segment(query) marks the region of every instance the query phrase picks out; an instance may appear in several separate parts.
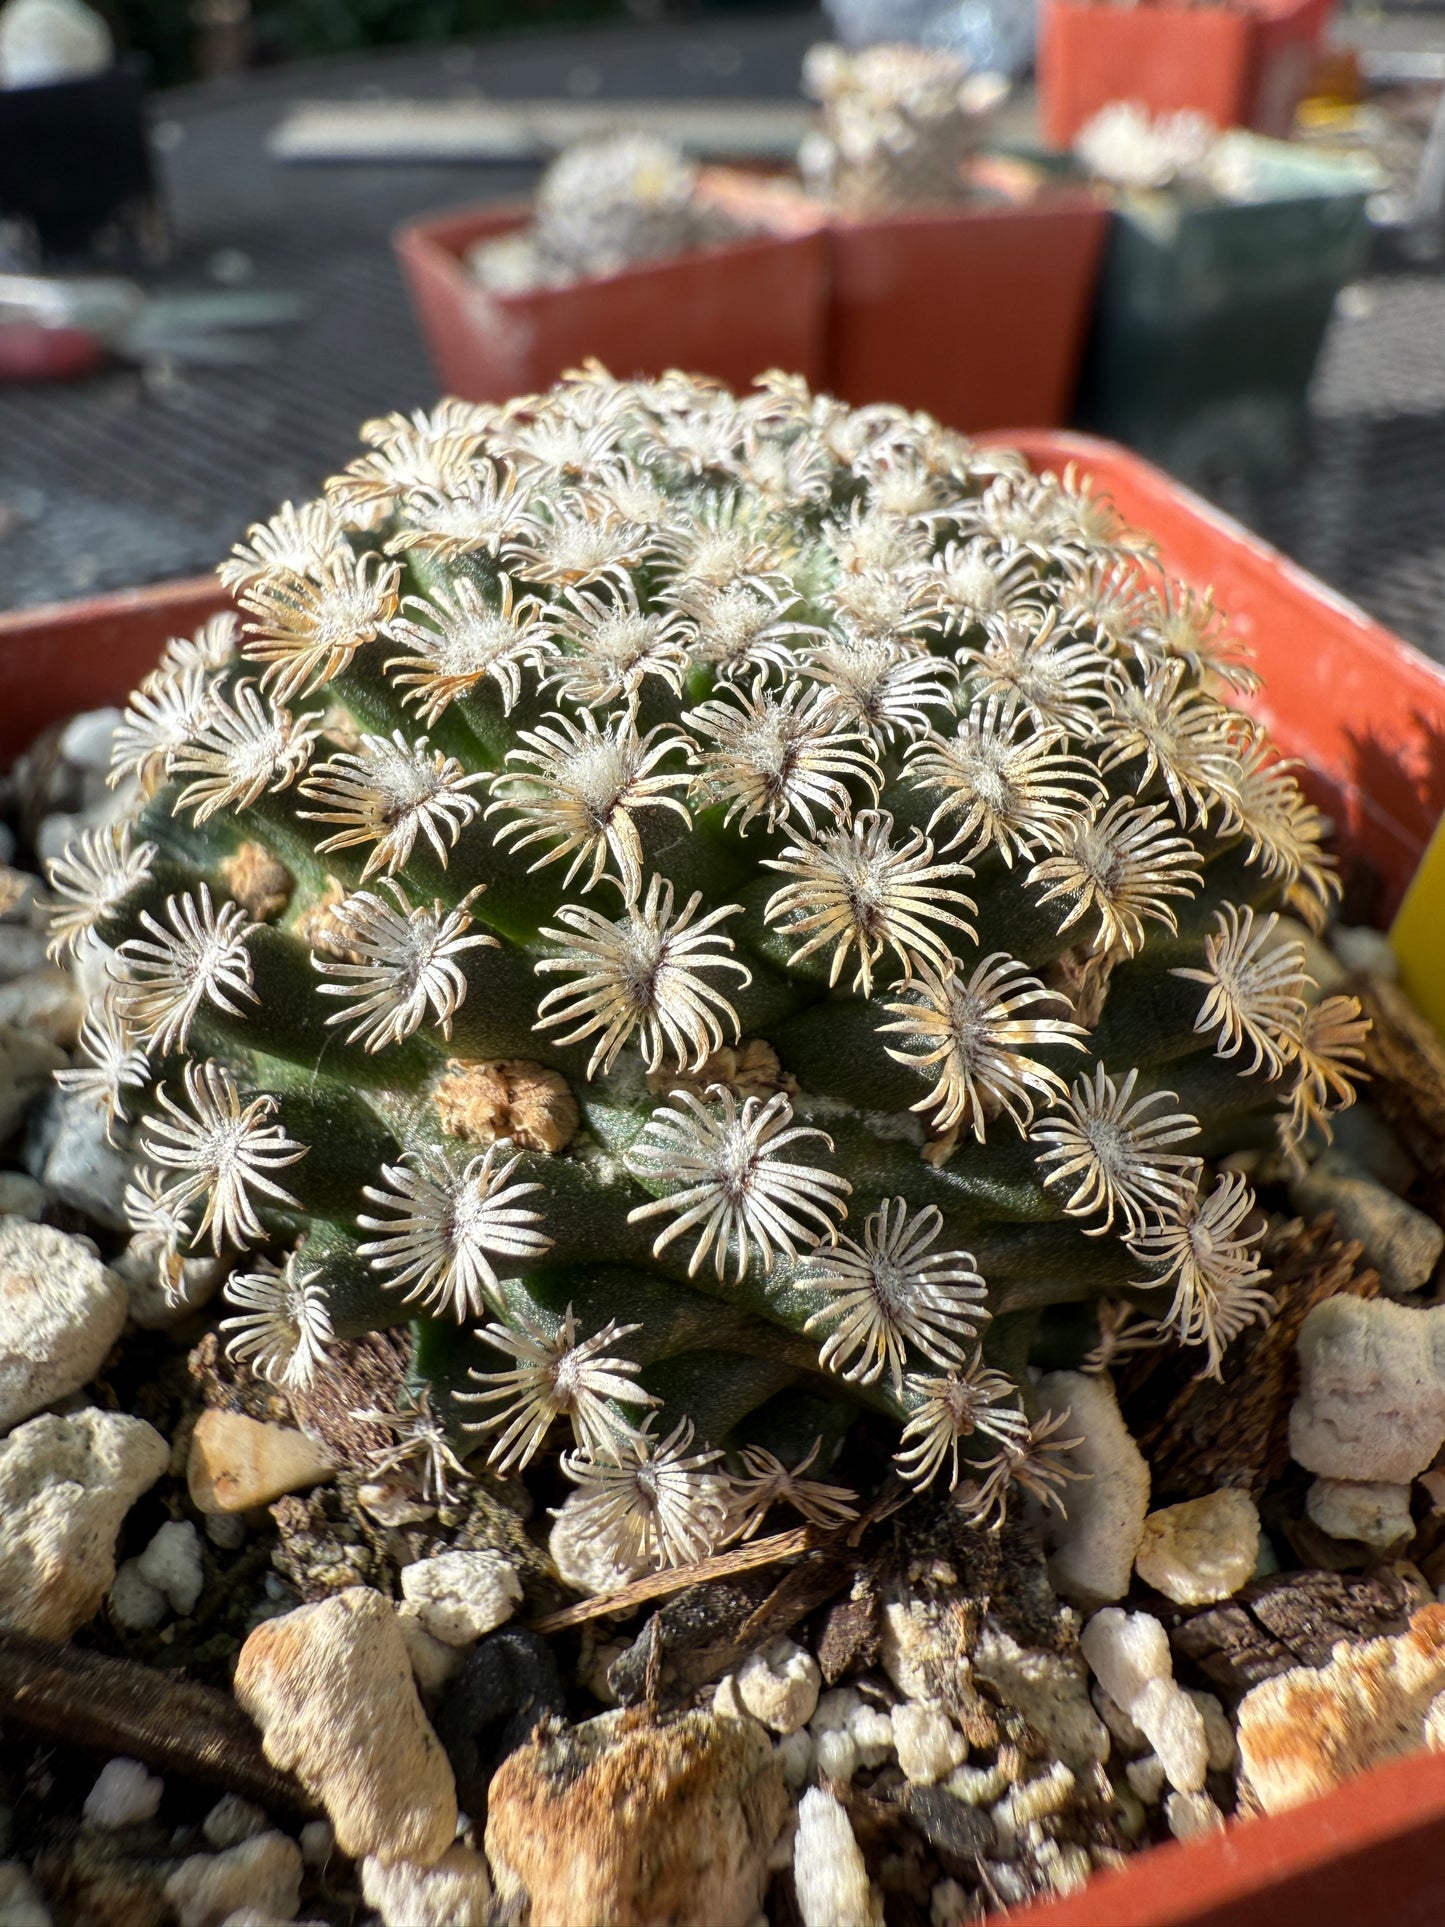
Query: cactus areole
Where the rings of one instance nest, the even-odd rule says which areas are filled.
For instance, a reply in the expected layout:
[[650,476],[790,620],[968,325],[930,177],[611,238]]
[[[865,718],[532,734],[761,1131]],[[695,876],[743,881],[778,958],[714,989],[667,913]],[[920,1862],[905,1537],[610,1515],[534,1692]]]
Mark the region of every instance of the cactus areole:
[[849,409],[775,374],[742,399],[690,376],[624,384],[592,365],[542,396],[371,423],[364,452],[318,499],[254,528],[221,571],[240,608],[169,650],[128,707],[112,775],[128,808],[54,864],[56,950],[78,952],[94,990],[72,1094],[103,1106],[136,1155],[131,1219],[172,1283],[188,1252],[229,1254],[230,1351],[278,1386],[305,1386],[346,1338],[410,1322],[414,1421],[442,1476],[469,1461],[509,1475],[556,1454],[576,1525],[621,1574],[698,1559],[789,1506],[819,1526],[849,1519],[859,1501],[833,1469],[860,1417],[905,1483],[950,1485],[973,1520],[997,1522],[1013,1487],[1057,1502],[1068,1473],[1067,1415],[1038,1408],[1029,1360],[1134,1325],[1198,1349],[1204,1369],[1270,1302],[1254,1199],[1230,1154],[1304,1140],[1350,1099],[1364,1028],[1353,1000],[1318,997],[1304,948],[1337,889],[1316,813],[1259,726],[1233,704],[1255,681],[1212,603],[1165,581],[1104,499],[898,408]]

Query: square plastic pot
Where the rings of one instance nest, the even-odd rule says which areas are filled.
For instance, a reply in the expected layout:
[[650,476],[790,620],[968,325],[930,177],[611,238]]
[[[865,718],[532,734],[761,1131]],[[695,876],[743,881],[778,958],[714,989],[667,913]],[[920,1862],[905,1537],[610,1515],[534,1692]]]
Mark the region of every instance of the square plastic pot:
[[465,255],[475,243],[525,226],[531,204],[495,205],[426,217],[397,230],[393,242],[441,389],[469,400],[500,401],[542,389],[591,355],[619,377],[656,376],[671,367],[715,377],[742,388],[767,368],[782,367],[820,382],[828,264],[825,214],[796,190],[740,171],[704,169],[700,190],[711,202],[767,230],[745,241],[649,263],[561,288],[511,295],[492,294],[465,270]]
[[1245,126],[1283,139],[1291,131],[1296,107],[1305,94],[1323,33],[1334,12],[1335,0],[1239,0],[1226,5],[1117,4],[1115,0],[1046,0],[1041,13],[1037,67],[1040,118],[1046,139],[1056,148],[1068,148],[1077,132],[1104,107],[1119,100],[1138,102],[1153,115],[1188,109],[1202,114],[1217,127]]
[[1061,186],[1022,206],[972,207],[874,217],[835,215],[831,231],[832,275],[826,386],[853,405],[889,401],[925,410],[955,428],[977,432],[1012,424],[1059,425],[1070,418],[1109,215],[1089,189]]
[[[1438,744],[1445,739],[1445,672],[1132,452],[1086,436],[1019,430],[990,438],[1023,449],[1036,468],[1062,471],[1073,462],[1111,496],[1126,521],[1154,537],[1164,567],[1191,585],[1209,586],[1253,650],[1267,686],[1258,707],[1285,750],[1309,762],[1312,786],[1336,816],[1341,842],[1381,873],[1386,913],[1402,893],[1445,804]],[[999,1927],[1374,1927],[1432,1927],[1445,1919],[1445,1755],[1419,1752],[1352,1781],[1327,1797],[1281,1815],[1227,1825],[1224,1832],[1148,1850],[1074,1895],[999,1917]],[[167,636],[188,631],[227,602],[212,578],[202,578],[0,617],[0,763],[18,753],[38,730],[82,708],[120,701],[156,659]]]
[[1080,383],[1077,420],[1092,431],[1135,447],[1177,474],[1200,479],[1219,472],[1269,479],[1288,467],[1305,440],[1308,386],[1338,290],[1363,267],[1368,248],[1367,188],[1356,176],[1319,162],[1319,184],[1282,199],[1239,205],[1190,204],[1174,193],[1131,197],[1118,210],[1107,242]]

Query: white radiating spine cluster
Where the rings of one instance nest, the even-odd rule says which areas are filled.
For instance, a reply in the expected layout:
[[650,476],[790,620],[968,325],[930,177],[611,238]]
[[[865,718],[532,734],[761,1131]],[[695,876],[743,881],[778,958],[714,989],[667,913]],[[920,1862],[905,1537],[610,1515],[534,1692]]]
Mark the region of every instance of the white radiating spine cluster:
[[[1229,1338],[1269,1309],[1259,1215],[1244,1179],[1207,1170],[1198,1118],[1128,1061],[1064,1073],[1060,1053],[1085,1053],[1116,969],[1170,941],[1222,852],[1253,867],[1255,901],[1225,901],[1173,977],[1199,989],[1193,1030],[1244,1075],[1275,1082],[1290,1154],[1353,1095],[1365,1027],[1353,999],[1316,999],[1302,948],[1264,901],[1319,927],[1337,890],[1314,807],[1236,697],[1253,683],[1213,604],[1164,583],[1098,497],[897,408],[849,409],[774,375],[742,399],[691,377],[625,384],[589,367],[544,396],[370,423],[364,452],[325,494],[253,528],[222,571],[244,613],[174,645],[134,697],[116,737],[114,779],[153,801],[146,823],[90,831],[53,866],[56,953],[112,946],[70,1085],[119,1127],[141,1110],[134,1220],[169,1265],[191,1244],[258,1256],[228,1284],[230,1348],[262,1375],[295,1387],[326,1367],[335,1340],[324,1274],[299,1249],[266,1259],[276,1223],[306,1226],[284,1174],[315,1149],[287,1134],[285,1103],[209,1040],[221,1017],[264,1054],[268,1014],[252,946],[268,921],[307,945],[326,1027],[372,1058],[403,1045],[445,1053],[490,952],[522,950],[534,975],[537,1048],[580,1045],[594,1089],[656,1095],[624,1161],[656,1259],[724,1295],[739,1282],[812,1294],[794,1327],[815,1343],[820,1374],[892,1406],[905,1479],[964,1483],[977,1519],[996,1520],[1010,1484],[1055,1503],[1068,1472],[1058,1416],[1029,1417],[1023,1389],[987,1362],[988,1285],[934,1208],[893,1195],[854,1222],[823,1107],[785,1077],[751,1087],[739,1004],[766,940],[810,993],[864,1006],[887,1054],[925,1082],[912,1128],[936,1166],[1019,1135],[1054,1210],[1133,1254],[1136,1290],[1174,1293],[1162,1323],[1217,1371]],[[574,1435],[563,1465],[620,1557],[674,1562],[756,1529],[774,1502],[836,1524],[853,1498],[742,1438],[732,1473],[681,1417],[667,1431],[625,1348],[641,1329],[623,1302],[595,1333],[513,1310],[506,1292],[550,1251],[545,1162],[502,1135],[485,1149],[418,1138],[365,1187],[352,1218],[361,1259],[407,1304],[469,1324],[511,1363],[475,1377],[473,1426],[504,1473],[526,1466],[561,1421]],[[299,848],[356,879],[284,915],[264,902],[254,866],[276,819]],[[457,854],[479,835],[554,907],[520,937]],[[674,888],[664,852],[687,837],[723,842],[763,892]],[[1000,891],[1058,934],[1061,963],[1034,967],[990,935]],[[205,881],[152,824],[165,801],[190,834],[240,826]],[[473,763],[451,725],[486,712],[493,747]],[[392,704],[384,726],[367,710],[367,686]]]

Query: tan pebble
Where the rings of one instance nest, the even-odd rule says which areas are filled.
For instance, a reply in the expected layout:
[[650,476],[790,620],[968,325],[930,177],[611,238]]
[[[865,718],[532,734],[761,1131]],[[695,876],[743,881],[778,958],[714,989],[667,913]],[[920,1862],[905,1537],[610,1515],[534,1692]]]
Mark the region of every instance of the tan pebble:
[[1258,1560],[1260,1533],[1259,1513],[1247,1492],[1226,1488],[1149,1514],[1134,1565],[1139,1578],[1178,1605],[1203,1605],[1229,1598],[1251,1577]]
[[529,1896],[531,1927],[581,1927],[581,1923],[635,1923],[635,1927],[687,1922],[690,1927],[747,1927],[758,1911],[768,1876],[768,1856],[789,1809],[781,1765],[766,1733],[753,1721],[720,1720],[700,1711],[654,1726],[629,1709],[602,1715],[573,1729],[550,1722],[504,1762],[489,1786],[486,1852],[503,1902]]
[[326,1810],[342,1854],[434,1863],[454,1840],[457,1820],[454,1779],[447,1758],[421,1706],[404,1637],[389,1601],[368,1587],[352,1587],[325,1600],[264,1622],[249,1635],[239,1656],[234,1679],[235,1697],[260,1728],[267,1758],[294,1774]]
[[296,1429],[253,1420],[242,1414],[209,1409],[202,1413],[193,1431],[186,1473],[190,1497],[200,1511],[210,1514],[244,1511],[330,1480],[336,1468],[324,1448]]

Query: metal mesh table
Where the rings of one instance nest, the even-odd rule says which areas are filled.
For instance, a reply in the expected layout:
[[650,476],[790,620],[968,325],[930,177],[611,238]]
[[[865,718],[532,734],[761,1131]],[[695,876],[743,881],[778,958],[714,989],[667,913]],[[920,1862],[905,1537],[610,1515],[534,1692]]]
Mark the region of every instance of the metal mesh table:
[[[308,318],[278,334],[271,357],[257,367],[112,372],[79,386],[0,390],[0,607],[13,607],[210,568],[248,522],[286,498],[307,495],[354,450],[357,425],[376,413],[426,404],[435,390],[387,242],[393,225],[425,208],[518,194],[531,185],[531,168],[448,166],[285,167],[265,157],[264,137],[296,100],[375,93],[422,99],[478,91],[503,99],[554,94],[788,96],[804,49],[823,30],[820,16],[801,14],[762,20],[612,29],[286,69],[160,96],[158,126],[176,246],[166,282],[197,286],[244,255],[256,285],[299,290],[310,300]],[[1221,490],[1225,505],[1396,630],[1445,659],[1445,278],[1416,272],[1373,276],[1354,289],[1333,322],[1314,388],[1312,457],[1296,480],[1261,495]],[[1445,21],[1436,16],[1407,23],[1412,45],[1445,40]]]

